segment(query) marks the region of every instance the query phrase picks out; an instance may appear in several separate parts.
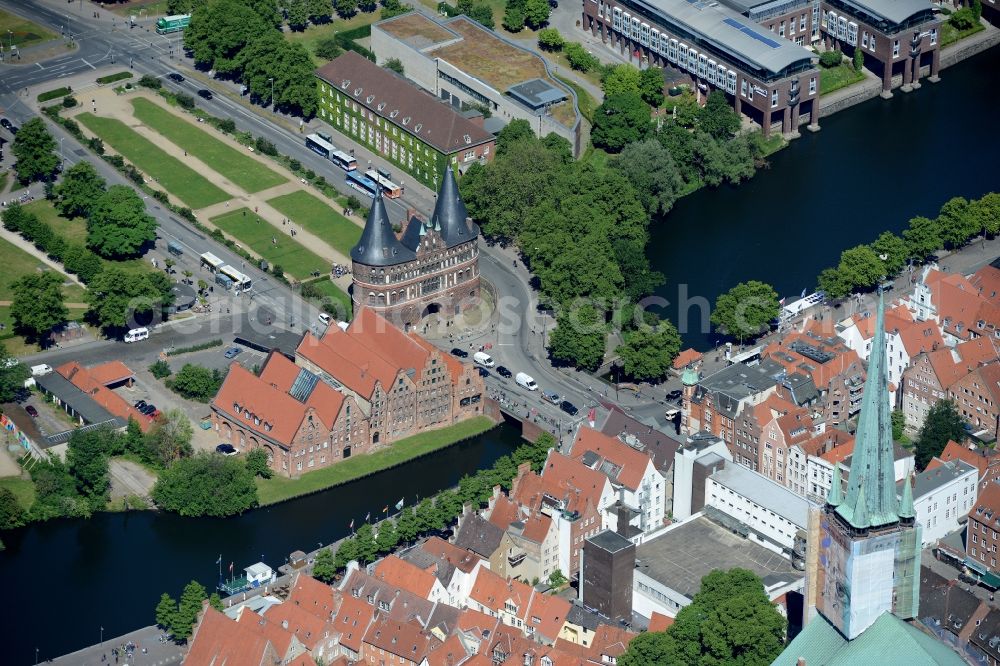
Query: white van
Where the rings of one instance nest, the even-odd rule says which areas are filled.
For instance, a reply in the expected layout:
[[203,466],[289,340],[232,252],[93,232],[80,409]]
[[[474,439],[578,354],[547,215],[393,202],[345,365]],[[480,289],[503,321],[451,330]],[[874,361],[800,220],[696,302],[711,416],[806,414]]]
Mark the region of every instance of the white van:
[[495,362],[492,357],[487,354],[483,352],[477,352],[473,355],[473,359],[476,364],[489,368],[495,366]]
[[52,372],[53,370],[51,366],[47,364],[38,364],[40,365],[35,365],[30,368],[32,376],[40,376],[48,374]]
[[125,343],[130,343],[148,339],[149,337],[149,328],[141,327],[139,328],[131,329],[125,334],[123,339]]
[[319,321],[325,325],[329,326],[332,321],[332,318],[329,314],[321,312],[318,316]]
[[515,378],[516,383],[530,391],[534,391],[538,389],[538,385],[532,377],[522,372],[518,372]]

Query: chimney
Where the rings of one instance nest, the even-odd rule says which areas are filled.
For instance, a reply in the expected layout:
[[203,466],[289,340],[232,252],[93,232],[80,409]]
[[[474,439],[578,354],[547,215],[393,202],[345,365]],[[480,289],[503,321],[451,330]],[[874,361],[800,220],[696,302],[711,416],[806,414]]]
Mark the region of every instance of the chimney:
[[288,629],[288,621],[286,620],[282,620],[282,628],[286,630]]

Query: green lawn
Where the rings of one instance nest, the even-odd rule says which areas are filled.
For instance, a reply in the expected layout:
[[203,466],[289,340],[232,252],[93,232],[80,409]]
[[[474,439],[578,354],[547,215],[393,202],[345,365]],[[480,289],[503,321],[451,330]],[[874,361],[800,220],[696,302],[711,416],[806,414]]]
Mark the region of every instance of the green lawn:
[[338,320],[349,321],[352,317],[353,304],[351,296],[330,280],[327,275],[309,283],[321,294],[321,299],[310,299],[329,314],[335,315]]
[[592,123],[594,113],[599,104],[595,98],[586,90],[580,85],[569,79],[559,75],[555,75],[556,79],[573,89],[577,96],[579,110],[582,116],[587,120]]
[[254,159],[247,154],[236,149],[145,98],[134,98],[132,104],[136,118],[177,146],[183,149],[247,192],[253,193],[285,183],[287,179]]
[[8,12],[0,10],[0,32],[5,49],[9,47],[12,39],[13,44],[22,48],[38,42],[48,41],[57,37],[53,32],[34,23]]
[[[249,208],[243,208],[212,218],[212,223],[272,264],[280,265],[285,272],[300,280],[309,277],[313,271],[319,271],[323,274],[328,274],[331,266],[328,262],[285,234],[278,231],[269,223],[261,220]],[[272,239],[277,239],[277,244],[272,243]]]
[[[0,264],[3,268],[3,274],[0,280],[0,300],[12,300],[13,294],[11,284],[22,276],[40,270],[52,270],[41,261],[23,250],[4,239],[0,238]],[[84,298],[84,289],[75,283],[71,283],[64,287],[64,293],[68,302],[82,302]],[[68,282],[68,278],[63,274],[64,279]]]
[[776,152],[784,147],[788,144],[779,132],[774,132],[769,138],[761,140],[762,151],[764,156],[766,157]]
[[940,43],[942,48],[952,44],[971,35],[985,30],[985,26],[981,23],[966,30],[960,31],[946,21],[941,24],[941,32]]
[[29,479],[25,479],[18,476],[12,476],[8,477],[0,477],[0,487],[7,488],[14,494],[18,501],[25,510],[29,510],[34,501],[36,494],[34,483]]
[[0,192],[4,192],[6,188],[9,179],[9,175],[7,171],[0,173]]
[[315,55],[315,43],[321,38],[374,23],[380,19],[381,12],[377,10],[370,13],[358,12],[349,19],[345,20],[336,15],[332,21],[326,24],[314,25],[310,24],[305,30],[298,32],[288,30],[284,32],[284,37],[290,41],[302,43],[313,58],[317,65],[324,65],[327,61]]
[[316,235],[342,254],[348,257],[352,247],[357,244],[362,232],[361,228],[333,209],[322,200],[304,190],[269,199],[268,203],[296,224]]
[[370,455],[360,455],[328,467],[303,474],[298,480],[278,476],[268,480],[257,479],[259,503],[263,506],[338,485],[399,464],[479,434],[494,427],[493,422],[484,415],[438,430],[419,434],[395,443],[388,448]]
[[159,185],[194,209],[201,208],[230,199],[229,195],[180,161],[162,150],[117,119],[96,116],[89,112],[83,112],[75,118],[106,143],[147,175],[157,180]]
[[25,210],[37,216],[41,222],[46,224],[67,241],[72,243],[85,244],[87,234],[86,221],[83,217],[70,219],[61,216],[51,201],[40,199],[23,206]]
[[589,163],[598,171],[602,171],[607,168],[609,160],[613,156],[604,150],[590,145],[585,152],[582,158],[582,161]]
[[828,94],[839,89],[853,84],[863,80],[864,74],[855,70],[851,63],[841,63],[840,65],[830,68],[821,68],[820,73],[820,95]]

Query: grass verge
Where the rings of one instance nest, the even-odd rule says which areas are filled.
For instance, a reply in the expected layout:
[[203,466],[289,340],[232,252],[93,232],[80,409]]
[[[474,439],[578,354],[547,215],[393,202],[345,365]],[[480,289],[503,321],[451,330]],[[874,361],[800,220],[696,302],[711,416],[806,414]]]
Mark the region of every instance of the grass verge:
[[346,257],[360,238],[362,229],[329,206],[322,200],[307,192],[298,191],[270,199],[267,203],[286,216],[294,223],[311,232]]
[[596,99],[586,90],[583,87],[569,79],[555,74],[556,79],[573,89],[577,96],[579,110],[582,116],[589,122],[593,123],[594,112],[599,105]]
[[320,298],[312,298],[308,299],[339,320],[348,321],[352,318],[353,305],[351,296],[330,280],[327,275],[308,282],[320,294]]
[[494,423],[484,415],[442,429],[418,434],[395,443],[388,448],[370,455],[360,455],[325,468],[303,474],[299,479],[290,479],[277,476],[269,480],[257,479],[259,504],[264,506],[345,483],[394,466],[485,432],[494,427]]
[[12,39],[14,46],[23,47],[39,42],[51,40],[56,38],[55,34],[39,25],[11,13],[0,10],[0,35],[3,35],[3,41],[8,48]]
[[[3,278],[0,282],[0,300],[11,300],[14,294],[10,284],[24,275],[42,270],[53,270],[40,260],[4,239],[0,239],[0,264],[3,268]],[[70,283],[65,274],[59,273],[67,284],[63,290],[67,302],[82,302],[84,298],[84,289],[75,283]]]
[[68,219],[62,216],[51,201],[40,199],[23,205],[23,209],[37,216],[39,220],[47,225],[58,235],[68,242],[85,245],[87,233],[86,221],[83,217]]
[[941,48],[945,47],[955,43],[969,36],[985,30],[985,26],[980,23],[966,30],[959,30],[946,21],[942,23],[940,30],[941,32]]
[[[262,220],[251,210],[245,207],[210,219],[212,223],[271,264],[281,266],[285,272],[300,280],[311,276],[314,271],[320,271],[322,275],[329,273],[330,267],[328,262],[301,244],[276,230],[274,226]],[[276,240],[276,244],[271,241]]]
[[855,70],[851,63],[841,63],[840,65],[827,69],[821,67],[820,74],[820,95],[825,95],[842,88],[858,82],[864,79],[864,74]]
[[89,112],[83,112],[75,118],[144,173],[153,178],[165,189],[195,210],[230,199],[229,195],[180,161],[167,153],[117,119],[96,116]]
[[133,112],[136,118],[177,146],[183,149],[247,192],[253,193],[285,183],[287,179],[245,154],[145,98],[132,99]]
[[27,511],[34,502],[36,494],[35,485],[30,479],[21,478],[20,476],[11,476],[9,477],[0,477],[0,487],[6,488],[13,493],[22,507]]

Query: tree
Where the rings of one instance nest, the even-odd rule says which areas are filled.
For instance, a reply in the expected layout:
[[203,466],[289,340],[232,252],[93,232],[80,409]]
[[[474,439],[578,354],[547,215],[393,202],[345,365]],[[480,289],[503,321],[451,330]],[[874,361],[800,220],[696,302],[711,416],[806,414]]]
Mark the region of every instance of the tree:
[[545,25],[548,21],[550,14],[551,7],[548,0],[524,0],[524,7],[525,23],[530,27],[537,30]]
[[156,625],[167,631],[171,631],[177,621],[178,609],[178,602],[165,592],[161,596],[155,610]]
[[941,238],[949,249],[961,247],[971,238],[980,232],[982,228],[974,217],[968,215],[969,203],[964,197],[954,197],[942,205],[937,221],[941,234]]
[[647,666],[651,664],[660,664],[677,663],[676,646],[673,639],[666,631],[660,632],[647,631],[640,634],[629,642],[627,650],[617,658],[617,666]]
[[24,382],[32,375],[28,367],[9,354],[4,343],[0,341],[0,403],[12,402],[25,393]]
[[587,51],[580,43],[574,42],[567,42],[563,49],[571,68],[585,73],[595,69],[600,63],[597,57]]
[[725,293],[718,296],[711,320],[714,324],[724,330],[727,334],[740,340],[741,345],[744,339],[755,337],[769,329],[772,321],[778,316],[780,309],[776,292],[770,284],[752,280],[747,282],[738,284]]
[[891,413],[892,435],[894,440],[898,441],[903,437],[906,425],[906,421],[905,412],[896,408]]
[[[330,0],[306,0],[306,4],[310,22],[317,24],[327,23],[331,20],[332,4]],[[383,14],[383,18],[386,18]]]
[[562,50],[565,40],[556,28],[546,28],[538,31],[538,44],[541,49],[547,51],[554,52]]
[[618,64],[607,69],[602,79],[602,88],[606,98],[613,95],[636,93],[640,95],[640,87],[641,75],[639,70],[631,64]]
[[81,245],[70,245],[67,249],[63,257],[63,264],[67,271],[76,274],[83,283],[89,284],[104,268],[104,263],[96,254]]
[[91,313],[101,326],[113,328],[125,327],[133,314],[149,313],[158,308],[163,302],[163,295],[150,276],[158,274],[137,274],[129,272],[116,265],[109,265],[90,282],[86,297]]
[[592,141],[594,145],[614,153],[620,152],[627,144],[640,141],[651,133],[650,108],[637,93],[624,93],[607,96],[604,102],[595,110],[592,132]]
[[982,4],[981,0],[973,0],[971,5],[971,9],[976,22],[978,23],[980,21],[982,14]]
[[713,90],[708,96],[705,106],[699,114],[698,123],[700,129],[716,139],[728,139],[739,130],[741,121],[739,117],[729,103],[724,93],[719,90]]
[[396,532],[398,541],[405,544],[410,544],[420,531],[419,524],[413,507],[407,507],[402,510],[397,518],[396,525]]
[[334,563],[337,570],[343,569],[351,561],[358,559],[358,547],[357,540],[352,537],[342,541],[336,552]]
[[142,458],[148,463],[154,466],[164,468],[181,458],[192,455],[193,450],[191,443],[193,432],[193,428],[189,419],[183,411],[175,408],[160,414],[149,431],[144,437]]
[[208,597],[207,593],[204,587],[196,581],[192,580],[185,587],[180,598],[177,611],[174,617],[174,621],[171,627],[171,633],[175,639],[183,641],[191,636],[194,624],[197,620],[203,603]]
[[498,133],[496,143],[496,156],[505,155],[512,145],[517,142],[526,139],[535,139],[536,136],[529,122],[523,119],[514,119],[509,123]]
[[663,378],[671,368],[672,361],[680,351],[681,339],[677,330],[670,321],[661,321],[656,327],[640,326],[637,330],[624,333],[624,344],[617,349],[623,363],[623,368],[626,374],[638,380],[658,380]]
[[373,562],[376,557],[377,549],[375,543],[373,526],[366,522],[360,526],[354,538],[357,544],[357,559],[363,564],[367,564]]
[[303,31],[309,25],[309,9],[306,4],[305,0],[285,0],[285,7],[287,22],[290,29],[294,31]]
[[561,571],[561,569],[557,568],[550,575],[548,580],[550,587],[559,587],[563,585],[568,582],[566,577]]
[[923,262],[941,247],[942,241],[939,227],[937,222],[926,217],[918,216],[910,220],[907,229],[903,231],[903,238],[907,245],[909,256],[919,262]]
[[960,31],[969,30],[979,23],[974,11],[968,7],[964,7],[954,12],[948,19],[948,22],[951,26]]
[[845,297],[851,292],[852,287],[847,281],[842,273],[835,267],[824,268],[817,278],[817,288],[824,293],[828,299],[835,300]]
[[265,23],[275,28],[280,28],[282,24],[282,16],[277,4],[277,0],[243,0]]
[[254,478],[241,461],[231,457],[215,455],[204,452],[194,456],[179,459],[161,473],[152,491],[152,498],[161,509],[178,513],[183,516],[207,516],[222,517],[242,513],[256,506],[258,502]]
[[861,72],[863,68],[864,62],[864,55],[863,51],[859,47],[855,47],[853,58],[853,66],[856,72]]
[[671,154],[660,141],[652,138],[626,145],[620,154],[611,161],[611,166],[622,174],[633,186],[643,206],[650,215],[665,214],[671,209],[684,187],[684,182]]
[[525,13],[525,4],[524,0],[509,0],[506,4],[502,24],[505,30],[512,33],[518,33],[524,29],[526,20]]
[[56,458],[34,464],[29,471],[36,490],[36,498],[31,507],[31,516],[33,520],[45,520],[58,517],[89,517],[92,512],[92,504],[78,493],[76,481],[64,463]]
[[217,592],[213,592],[208,598],[209,604],[210,607],[219,612],[223,612],[224,609],[221,598]]
[[965,430],[962,419],[954,402],[950,400],[939,400],[929,409],[918,435],[915,446],[915,462],[918,469],[922,471],[933,458],[941,454],[950,439],[960,444],[965,438]]
[[314,52],[317,57],[326,60],[333,60],[344,52],[335,36],[326,36],[317,40],[314,44]]
[[55,327],[65,322],[69,314],[64,302],[64,297],[62,289],[63,280],[60,275],[52,271],[45,271],[26,274],[12,284],[13,298],[10,308],[10,313],[17,328],[26,332],[33,338],[40,340]]
[[885,231],[869,246],[882,262],[885,275],[890,276],[897,274],[906,264],[908,256],[908,249],[904,240],[891,232]]
[[318,102],[316,88],[312,81],[313,61],[302,43],[285,40],[279,32],[271,31],[259,37],[239,54],[237,63],[242,72],[242,78],[254,96],[271,101],[276,106],[300,111],[303,116],[314,115]]
[[180,371],[168,382],[168,387],[186,398],[206,403],[217,393],[223,378],[219,370],[211,370],[207,368],[189,363],[184,365]]
[[438,494],[435,502],[444,518],[446,524],[451,524],[460,515],[462,508],[462,500],[457,491],[444,491]]
[[123,185],[114,185],[98,198],[94,204],[88,222],[87,245],[101,256],[114,259],[131,257],[137,255],[145,244],[151,242],[156,238],[156,220],[146,213],[144,202],[131,187]]
[[426,532],[441,529],[444,522],[439,510],[431,498],[423,498],[416,508],[416,516],[420,532]]
[[17,498],[11,490],[5,487],[0,487],[0,530],[5,530],[12,529],[23,526],[26,521],[26,511],[20,504]]
[[393,521],[389,520],[384,520],[379,523],[376,539],[376,547],[379,554],[385,554],[389,553],[395,548],[398,543],[398,538]]
[[382,20],[386,19],[409,12],[411,8],[401,3],[400,0],[382,0],[382,9],[380,15]]
[[343,18],[346,19],[353,17],[357,12],[359,0],[333,0],[333,5],[338,15]]
[[184,31],[184,45],[193,52],[195,61],[200,65],[226,76],[239,74],[236,58],[247,46],[268,32],[272,32],[258,14],[242,0],[216,0],[194,11],[189,27]]
[[265,479],[270,479],[273,475],[273,471],[270,467],[267,452],[263,447],[256,447],[247,454],[245,461],[247,468],[255,477],[258,476]]
[[105,447],[105,434],[100,430],[83,431],[75,430],[70,438],[67,451],[67,463],[69,471],[74,478],[78,492],[92,501],[94,508],[102,508],[106,501],[110,484],[107,451]]
[[55,193],[58,199],[56,206],[64,217],[89,216],[96,202],[105,193],[106,183],[89,162],[81,161],[67,169],[63,174],[61,182],[55,187]]
[[398,74],[402,77],[405,73],[404,66],[402,62],[397,58],[390,58],[384,63],[383,67]]
[[550,333],[548,348],[553,359],[571,364],[575,367],[595,371],[603,361],[605,353],[607,330],[604,318],[591,304],[587,303],[575,308],[564,308],[558,315],[556,328]]
[[628,303],[636,303],[645,296],[654,292],[657,287],[664,283],[665,278],[661,273],[651,270],[645,250],[645,241],[634,239],[620,239],[613,243],[614,259],[625,282],[623,290],[625,298]]
[[12,146],[12,152],[16,160],[15,169],[19,181],[25,185],[34,181],[47,179],[54,174],[60,162],[59,157],[55,153],[56,143],[46,128],[43,120],[39,117],[35,117],[22,125],[14,139]]
[[663,105],[665,97],[663,89],[664,83],[663,69],[654,66],[650,66],[640,71],[639,87],[639,91],[643,100],[653,108],[658,108]]
[[334,578],[336,570],[333,553],[330,548],[322,548],[317,555],[313,565],[312,576],[318,580],[325,583],[330,583]]
[[843,251],[838,269],[843,278],[852,288],[869,289],[873,287],[886,276],[885,266],[870,246],[860,245]]

